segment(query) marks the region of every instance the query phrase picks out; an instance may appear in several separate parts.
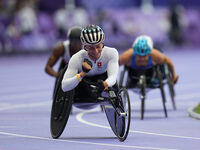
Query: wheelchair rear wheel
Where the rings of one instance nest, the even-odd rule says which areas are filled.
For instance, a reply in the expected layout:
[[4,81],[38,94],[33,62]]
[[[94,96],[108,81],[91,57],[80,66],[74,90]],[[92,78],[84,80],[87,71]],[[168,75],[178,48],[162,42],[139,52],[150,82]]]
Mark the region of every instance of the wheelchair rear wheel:
[[168,86],[171,99],[174,111],[175,109],[176,111],[175,97],[174,84],[171,79],[169,75],[167,75],[167,82]]
[[141,120],[145,119],[144,118],[145,106],[146,90],[146,77],[143,75],[141,75],[139,80],[139,84],[138,82],[140,88],[140,92],[141,106]]
[[65,127],[69,117],[71,111],[73,98],[73,91],[66,92],[63,92],[61,88],[59,88],[54,97],[55,97],[52,105],[51,116],[50,129],[51,127],[51,134],[53,138],[59,138],[63,131]]
[[62,73],[58,79],[58,80],[54,94],[53,99],[51,114],[50,124],[51,134],[53,138],[58,138],[62,133],[65,127],[71,111],[72,105],[73,100],[74,90],[69,91],[64,93],[61,87],[61,82],[66,69],[67,69],[67,66],[65,66],[65,67],[62,72]]
[[131,108],[130,99],[128,93],[128,92],[125,88],[121,88],[118,93],[117,96],[118,101],[119,99],[119,106],[116,108],[119,110],[120,114],[119,115],[116,111],[115,116],[115,122],[116,134],[118,138],[121,142],[125,140],[127,137],[129,132],[131,117]]
[[162,99],[163,106],[164,112],[166,119],[168,117],[166,105],[166,98],[164,89],[164,85],[163,81],[162,74],[160,67],[158,65],[157,70],[157,74],[159,81],[160,88]]

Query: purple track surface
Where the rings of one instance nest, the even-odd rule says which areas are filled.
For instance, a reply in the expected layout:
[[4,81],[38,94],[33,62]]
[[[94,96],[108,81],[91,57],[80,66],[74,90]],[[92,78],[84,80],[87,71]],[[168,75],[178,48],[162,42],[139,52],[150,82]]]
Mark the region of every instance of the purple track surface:
[[200,51],[188,49],[184,51],[178,50],[165,52],[173,60],[176,70],[180,77],[178,83],[175,87],[176,93],[176,99],[177,111],[173,110],[167,87],[165,88],[167,99],[168,118],[165,118],[162,107],[160,90],[153,90],[147,93],[146,110],[144,120],[140,120],[140,101],[139,96],[131,91],[129,91],[132,105],[132,117],[129,135],[125,142],[120,142],[113,133],[110,128],[105,114],[101,112],[99,106],[92,110],[83,110],[74,108],[73,113],[69,118],[68,123],[62,135],[59,139],[52,139],[50,132],[50,123],[51,99],[54,82],[53,78],[44,73],[44,68],[48,55],[20,56],[9,56],[0,57],[0,145],[0,150],[67,150],[94,150],[98,150],[102,149],[107,150],[139,149],[154,150],[200,150],[200,121],[189,117],[187,113],[188,108],[200,102],[200,58]]

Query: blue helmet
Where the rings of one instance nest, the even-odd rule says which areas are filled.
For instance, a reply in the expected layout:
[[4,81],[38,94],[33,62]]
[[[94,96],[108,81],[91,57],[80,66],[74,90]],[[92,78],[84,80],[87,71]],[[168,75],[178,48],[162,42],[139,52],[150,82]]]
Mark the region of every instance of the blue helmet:
[[151,49],[153,48],[153,42],[151,38],[151,37],[145,35],[137,37],[132,46],[134,50],[134,52],[136,55],[143,56],[147,55],[151,53]]

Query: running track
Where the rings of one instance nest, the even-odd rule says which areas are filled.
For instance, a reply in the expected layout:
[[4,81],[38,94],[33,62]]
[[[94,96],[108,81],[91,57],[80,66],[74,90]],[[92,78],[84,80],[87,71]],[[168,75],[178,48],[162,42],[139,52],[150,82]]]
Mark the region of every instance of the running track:
[[147,95],[145,118],[142,122],[140,119],[140,101],[138,95],[130,91],[129,92],[131,98],[132,108],[132,119],[129,136],[125,142],[119,142],[111,130],[107,121],[105,114],[101,112],[99,106],[95,109],[87,111],[74,108],[74,113],[70,117],[67,125],[61,137],[55,140],[51,138],[50,129],[50,118],[52,90],[54,82],[53,78],[44,73],[44,66],[48,57],[47,54],[27,56],[4,56],[0,57],[0,150],[71,150],[69,149],[78,150],[116,150],[131,149],[138,150],[142,149],[147,150],[200,150],[200,121],[189,117],[187,113],[188,108],[200,102],[200,58],[200,52],[188,49],[184,51],[179,50],[175,51],[170,51],[166,53],[173,61],[176,67],[176,71],[180,76],[178,84],[175,86],[176,92],[177,111],[173,111],[171,102],[168,96],[168,88],[165,89],[167,97],[168,118],[165,118],[163,113],[160,92],[157,90],[150,91]]

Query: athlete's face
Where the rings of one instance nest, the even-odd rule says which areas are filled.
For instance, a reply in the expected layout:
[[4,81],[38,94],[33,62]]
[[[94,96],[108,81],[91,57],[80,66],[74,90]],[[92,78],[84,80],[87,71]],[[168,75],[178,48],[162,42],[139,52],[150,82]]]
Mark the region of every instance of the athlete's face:
[[140,66],[145,66],[146,65],[148,61],[149,55],[142,56],[136,55],[135,54],[136,58],[135,57],[136,61],[136,64]]
[[71,56],[75,54],[76,53],[81,50],[82,46],[81,42],[79,41],[71,41],[70,44],[70,54]]
[[94,61],[95,61],[100,58],[103,47],[103,45],[101,42],[100,44],[92,45],[85,45],[85,50],[89,51],[88,52],[88,55],[90,58],[91,59]]

